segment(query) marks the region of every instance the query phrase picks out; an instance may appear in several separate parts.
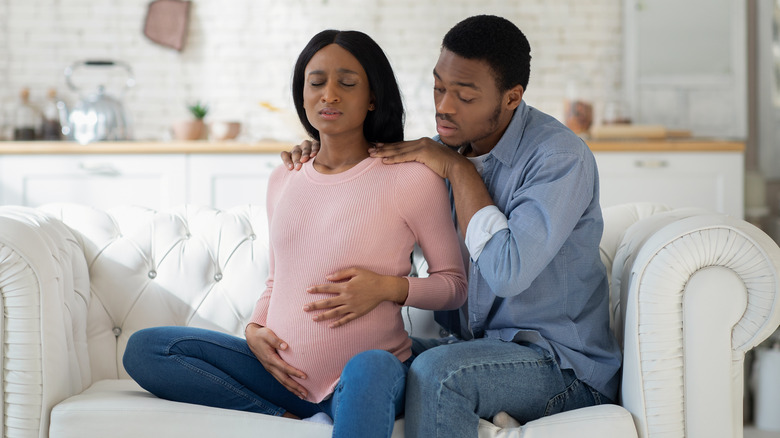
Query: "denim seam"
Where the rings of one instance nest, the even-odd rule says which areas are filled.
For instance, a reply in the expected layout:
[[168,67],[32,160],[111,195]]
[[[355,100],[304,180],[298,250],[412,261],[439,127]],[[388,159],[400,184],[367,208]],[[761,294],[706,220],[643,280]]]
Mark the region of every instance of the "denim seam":
[[[548,356],[544,356],[543,358],[532,360],[497,362],[495,361],[464,366],[452,371],[443,379],[439,385],[437,395],[437,403],[441,408],[442,390],[448,381],[452,380],[455,375],[481,367],[489,367],[507,365],[514,365],[533,366],[540,367],[554,361]],[[443,422],[440,416],[443,409],[440,408],[436,410],[437,414],[436,423],[436,430],[439,431],[443,430]]]
[[187,336],[171,340],[166,349],[166,354],[174,359],[185,367],[199,374],[212,380],[228,389],[235,394],[247,400],[267,412],[274,412],[270,415],[281,416],[287,411],[278,407],[271,408],[260,400],[249,396],[234,386],[214,375],[194,366],[179,358],[177,354],[172,354],[171,350],[176,343],[191,340],[197,340],[203,342],[209,342],[224,348],[241,353],[241,351],[222,344],[204,340],[198,337],[192,336]]
[[[395,398],[395,394],[399,393],[399,386],[403,386],[405,389],[406,381],[406,373],[396,380],[395,384],[393,385],[391,394],[393,401]],[[391,429],[386,431],[386,436],[391,436],[394,425],[395,416],[395,403],[388,407],[388,415],[393,421],[386,423],[391,425]]]

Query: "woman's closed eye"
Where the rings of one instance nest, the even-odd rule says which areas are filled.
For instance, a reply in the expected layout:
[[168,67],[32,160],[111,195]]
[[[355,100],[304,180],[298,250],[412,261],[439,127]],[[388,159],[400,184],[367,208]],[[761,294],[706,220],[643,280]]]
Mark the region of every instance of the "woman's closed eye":
[[[357,83],[351,82],[340,81],[339,83],[341,86],[348,87],[353,87],[357,85]],[[310,86],[315,87],[320,87],[325,85],[327,83],[324,81],[320,81],[316,82],[310,82]]]

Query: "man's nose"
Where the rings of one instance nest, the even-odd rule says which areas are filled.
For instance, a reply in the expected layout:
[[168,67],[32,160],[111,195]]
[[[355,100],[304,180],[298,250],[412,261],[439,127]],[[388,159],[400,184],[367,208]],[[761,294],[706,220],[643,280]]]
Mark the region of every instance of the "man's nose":
[[444,93],[435,101],[436,112],[442,114],[455,114],[454,96],[450,93]]

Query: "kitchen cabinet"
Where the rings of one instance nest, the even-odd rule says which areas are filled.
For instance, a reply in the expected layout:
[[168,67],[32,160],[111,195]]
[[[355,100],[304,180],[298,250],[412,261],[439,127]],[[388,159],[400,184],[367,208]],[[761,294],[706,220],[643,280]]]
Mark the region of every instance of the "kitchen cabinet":
[[137,205],[157,209],[189,203],[195,203],[222,209],[249,203],[265,205],[267,179],[274,168],[281,164],[278,151],[291,149],[291,145],[273,142],[252,144],[197,142],[105,142],[82,145],[66,142],[0,142],[0,204],[35,206],[53,202],[76,202],[104,209],[122,205]]
[[279,154],[275,153],[269,154],[242,154],[190,155],[188,161],[188,173],[190,177],[190,191],[189,202],[212,206],[219,209],[226,209],[239,205],[248,203],[265,206],[267,181],[273,169],[282,164]]
[[187,198],[187,170],[185,157],[181,155],[157,155],[152,157],[140,155],[79,155],[8,155],[0,157],[0,204],[35,206],[55,202],[78,202],[104,209],[119,205],[131,204],[157,208],[180,203]]
[[[101,143],[83,146],[70,143],[20,142],[0,142],[0,204],[38,205],[50,202],[79,202],[106,209],[117,205],[134,204],[156,208],[192,203],[226,209],[243,204],[265,205],[267,180],[274,168],[281,164],[278,152],[291,149],[291,144],[270,142],[257,144],[195,142],[150,143],[132,142]],[[601,201],[603,206],[640,201],[662,202],[677,207],[700,207],[742,218],[744,209],[744,143],[738,142],[690,139],[677,141],[587,141],[599,165]]]
[[641,201],[660,202],[676,207],[698,207],[743,218],[744,212],[744,165],[742,152],[595,152],[595,156],[599,168],[601,204],[604,207],[629,202]]

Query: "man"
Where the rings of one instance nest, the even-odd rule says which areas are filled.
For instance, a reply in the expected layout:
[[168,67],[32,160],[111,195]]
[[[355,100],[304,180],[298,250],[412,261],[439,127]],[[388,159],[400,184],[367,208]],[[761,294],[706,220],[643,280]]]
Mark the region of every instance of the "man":
[[[440,56],[433,72],[438,141],[427,138],[395,144],[378,145],[369,152],[389,164],[406,161],[420,161],[448,180],[457,225],[468,250],[469,297],[460,311],[437,312],[436,320],[454,336],[439,340],[415,340],[415,359],[408,374],[405,419],[407,437],[475,437],[480,418],[490,418],[504,410],[522,423],[547,415],[616,400],[621,358],[619,348],[609,329],[607,277],[597,249],[603,232],[595,158],[582,140],[553,118],[525,104],[522,99],[530,74],[530,47],[523,33],[507,19],[485,15],[466,18],[444,36]],[[290,168],[308,159],[307,149],[284,157]]]

